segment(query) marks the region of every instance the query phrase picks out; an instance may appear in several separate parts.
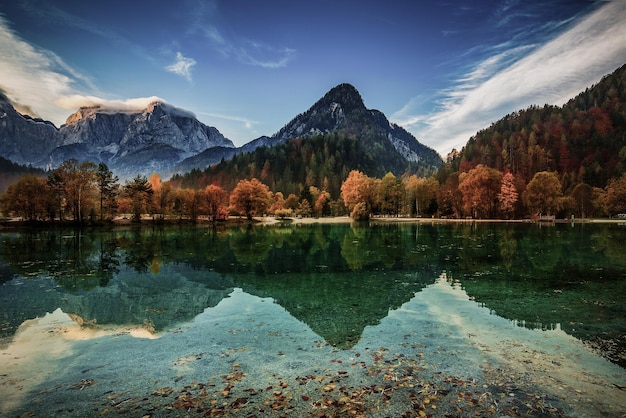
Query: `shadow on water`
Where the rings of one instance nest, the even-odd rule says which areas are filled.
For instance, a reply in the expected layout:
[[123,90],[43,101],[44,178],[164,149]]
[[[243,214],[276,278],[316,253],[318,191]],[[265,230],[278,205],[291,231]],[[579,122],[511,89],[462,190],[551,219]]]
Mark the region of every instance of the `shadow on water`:
[[21,323],[59,308],[80,318],[87,324],[139,324],[157,332],[191,320],[207,308],[215,306],[236,287],[259,297],[270,297],[327,342],[338,348],[349,348],[357,343],[366,326],[378,324],[392,309],[396,309],[436,279],[444,271],[458,282],[468,295],[497,314],[530,328],[551,328],[556,327],[603,350],[607,357],[625,367],[626,361],[626,228],[614,225],[557,225],[550,228],[519,224],[411,224],[339,225],[315,224],[214,230],[201,227],[124,228],[107,230],[65,230],[0,233],[0,305],[1,337],[10,337]]

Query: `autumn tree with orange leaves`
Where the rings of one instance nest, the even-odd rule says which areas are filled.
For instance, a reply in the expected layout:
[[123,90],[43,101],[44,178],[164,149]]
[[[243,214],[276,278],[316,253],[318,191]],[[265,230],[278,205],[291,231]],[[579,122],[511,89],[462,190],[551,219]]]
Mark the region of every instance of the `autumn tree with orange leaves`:
[[613,216],[622,213],[626,213],[626,174],[623,174],[621,177],[611,180],[607,186],[606,191],[606,207],[609,214]]
[[48,217],[54,217],[55,197],[50,189],[46,187],[47,183],[45,178],[40,178],[30,174],[23,177],[15,183],[9,186],[7,190],[0,198],[0,208],[4,214],[11,214],[31,221]]
[[271,200],[271,193],[268,186],[264,184],[254,177],[252,180],[240,180],[230,195],[230,204],[237,213],[245,215],[250,222],[254,215],[263,213],[269,205]]
[[350,212],[350,216],[355,220],[364,220],[368,219],[374,197],[375,181],[358,170],[354,170],[349,173],[348,178],[344,181],[341,187],[341,193],[346,207]]
[[228,192],[221,187],[213,184],[210,184],[204,190],[204,196],[206,204],[206,208],[209,216],[213,223],[227,214],[228,196]]
[[519,199],[519,195],[516,188],[515,183],[515,178],[511,172],[507,172],[502,178],[500,190],[497,197],[499,204],[500,209],[503,214],[508,218],[512,215],[515,209],[516,204]]
[[479,164],[474,168],[467,172],[463,173],[459,176],[459,190],[462,192],[464,209],[465,213],[475,218],[485,218],[494,217],[497,203],[497,196],[500,191],[500,187],[503,174],[498,170]]

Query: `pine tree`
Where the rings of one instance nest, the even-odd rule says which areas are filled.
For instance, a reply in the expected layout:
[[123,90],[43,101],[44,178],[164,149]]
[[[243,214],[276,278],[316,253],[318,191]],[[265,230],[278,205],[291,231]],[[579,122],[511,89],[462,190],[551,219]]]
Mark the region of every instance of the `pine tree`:
[[100,214],[100,220],[104,220],[104,215],[109,213],[116,207],[115,200],[118,192],[119,186],[118,182],[119,178],[113,174],[106,164],[101,162],[98,166],[96,173],[96,181],[99,192]]

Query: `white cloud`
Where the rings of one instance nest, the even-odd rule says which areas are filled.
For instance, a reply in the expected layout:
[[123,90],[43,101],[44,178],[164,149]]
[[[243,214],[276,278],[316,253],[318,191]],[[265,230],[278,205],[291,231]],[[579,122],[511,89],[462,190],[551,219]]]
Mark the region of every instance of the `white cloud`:
[[92,107],[96,106],[101,108],[102,110],[116,112],[133,112],[142,110],[152,103],[157,102],[166,103],[163,99],[155,96],[144,98],[135,98],[123,100],[109,100],[93,96],[73,95],[59,97],[55,103],[60,107],[73,111],[81,107]]
[[190,18],[189,33],[200,33],[208,40],[210,45],[225,58],[233,58],[246,65],[270,69],[284,68],[296,57],[296,50],[291,48],[274,46],[265,42],[238,36],[227,30],[223,31],[220,26],[221,18],[219,14],[216,1],[192,0],[192,5],[188,8],[194,12]]
[[266,44],[258,42],[247,42],[247,45],[242,45],[236,52],[238,59],[245,64],[268,69],[276,69],[286,67],[289,62],[295,57],[296,51],[290,48],[274,48]]
[[166,71],[172,72],[187,79],[188,81],[192,82],[191,71],[192,67],[197,63],[193,58],[184,57],[181,52],[177,52],[176,57],[176,62],[171,65],[166,67]]
[[233,57],[243,64],[268,69],[273,69],[284,68],[293,60],[296,55],[296,50],[288,47],[277,48],[262,42],[249,40],[236,40],[238,41],[227,40],[222,36],[217,28],[212,25],[202,29],[202,32],[218,51],[225,57]]
[[0,79],[7,95],[12,101],[26,105],[37,115],[53,122],[58,126],[64,122],[67,116],[67,112],[53,103],[55,99],[68,95],[75,94],[84,89],[94,91],[96,90],[89,79],[71,68],[58,56],[51,52],[32,45],[21,39],[9,26],[8,22],[0,15]]
[[[144,109],[153,102],[167,103],[162,99],[156,96],[123,100],[108,100],[92,95],[83,94],[87,91],[100,93],[87,77],[76,71],[55,54],[26,42],[10,29],[6,20],[0,15],[0,87],[10,99],[18,111],[51,121],[57,126],[61,126],[72,112],[83,106],[99,106],[103,111],[118,112],[136,112]],[[175,109],[183,114],[194,116],[191,112],[180,109]]]
[[[424,117],[413,115],[414,103],[409,103],[392,117],[394,121],[414,133],[421,141],[437,150],[440,154],[445,155],[453,148],[461,149],[471,136],[507,114],[534,105],[552,104],[561,105],[626,62],[626,8],[623,1],[614,1],[607,4],[581,20],[574,26],[543,46],[533,48],[529,54],[516,61],[513,57],[525,53],[530,46],[520,47],[504,56],[495,55],[479,63],[452,88],[444,92],[438,110]],[[498,64],[502,60],[509,62],[504,68]]]
[[170,113],[185,117],[196,118],[193,112],[170,105],[162,98],[155,96],[139,98],[133,98],[121,100],[111,100],[93,96],[73,95],[68,96],[64,96],[56,100],[56,104],[60,107],[74,111],[81,107],[98,107],[100,113],[135,113],[140,112],[147,108],[154,103],[161,103]]

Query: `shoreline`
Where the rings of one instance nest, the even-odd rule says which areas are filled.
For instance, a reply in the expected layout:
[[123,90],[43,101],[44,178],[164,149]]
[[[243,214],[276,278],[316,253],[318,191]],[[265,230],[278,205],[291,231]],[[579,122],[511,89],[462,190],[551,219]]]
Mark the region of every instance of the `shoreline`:
[[[207,218],[199,218],[194,222],[189,219],[156,219],[148,215],[144,215],[140,222],[133,222],[127,217],[119,216],[109,221],[99,222],[90,222],[81,225],[72,221],[26,221],[16,218],[0,220],[0,231],[4,229],[20,229],[58,227],[85,227],[90,228],[128,226],[140,227],[144,226],[186,225],[212,225]],[[356,222],[361,224],[370,223],[408,223],[451,224],[484,223],[539,224],[547,226],[557,224],[614,224],[626,227],[626,219],[620,218],[595,218],[557,219],[548,222],[531,219],[469,219],[413,217],[372,217],[367,221]],[[273,216],[267,216],[253,217],[252,222],[241,216],[232,216],[225,220],[220,220],[215,225],[219,227],[244,224],[263,225],[289,224],[294,225],[325,224],[342,224],[355,222],[349,216],[325,217],[297,217],[277,218]]]
[[[383,223],[441,223],[439,224],[454,223],[525,223],[527,224],[536,223],[544,225],[559,224],[576,224],[595,223],[622,224],[626,227],[626,219],[592,218],[582,218],[573,220],[567,219],[557,219],[553,222],[542,222],[537,220],[527,219],[514,219],[510,220],[498,219],[467,219],[408,217],[373,217],[364,222]],[[348,223],[355,222],[348,216],[312,218],[291,218],[279,219],[269,216],[263,217],[255,217],[254,221],[261,224],[267,225],[271,225],[279,223],[292,224],[308,224],[321,223],[325,224]]]

